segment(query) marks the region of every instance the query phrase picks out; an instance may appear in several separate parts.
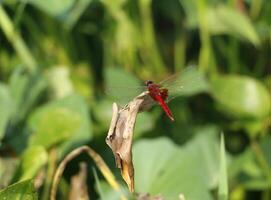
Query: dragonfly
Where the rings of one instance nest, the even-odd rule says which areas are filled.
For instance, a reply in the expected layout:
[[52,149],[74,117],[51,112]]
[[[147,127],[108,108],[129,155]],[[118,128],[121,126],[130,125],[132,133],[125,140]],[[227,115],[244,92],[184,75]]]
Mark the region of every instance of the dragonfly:
[[[145,81],[145,86],[141,87],[119,87],[120,91],[115,90],[117,87],[110,88],[110,92],[107,92],[113,96],[119,96],[122,94],[131,94],[129,96],[136,96],[140,92],[147,91],[148,94],[154,102],[161,106],[164,111],[166,115],[173,123],[174,117],[168,105],[171,100],[179,96],[191,95],[202,89],[204,86],[198,83],[202,83],[202,79],[204,78],[200,72],[194,67],[189,67],[178,73],[172,75],[160,82],[156,83],[154,81],[150,80]],[[112,95],[112,91],[115,91],[115,95]]]
[[149,80],[145,82],[145,84],[149,93],[149,96],[156,102],[161,105],[162,108],[168,117],[171,121],[174,121],[174,119],[173,115],[171,111],[166,103],[168,96],[168,89],[160,87],[162,86],[158,84],[156,84],[150,80]]

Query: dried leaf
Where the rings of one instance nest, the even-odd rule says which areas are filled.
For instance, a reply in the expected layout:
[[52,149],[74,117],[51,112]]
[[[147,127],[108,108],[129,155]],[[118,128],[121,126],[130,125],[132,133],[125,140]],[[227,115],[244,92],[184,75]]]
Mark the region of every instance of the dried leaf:
[[81,164],[80,162],[80,169],[79,173],[73,176],[71,180],[71,189],[69,195],[69,199],[72,200],[89,200],[87,189],[86,181],[87,175],[87,167],[86,163],[82,162]]
[[[80,154],[84,152],[85,152],[92,158],[103,175],[112,188],[117,191],[120,192],[120,187],[118,183],[117,183],[113,174],[108,167],[100,155],[97,153],[91,148],[87,146],[82,146],[75,149],[67,155],[65,157],[60,163],[55,172],[52,184],[50,195],[50,200],[55,200],[56,198],[56,194],[58,185],[60,181],[61,177],[68,162],[69,162]],[[121,200],[126,200],[126,199],[122,194],[120,197]]]
[[137,113],[148,109],[153,105],[153,101],[148,94],[148,92],[144,92],[135,98],[123,108],[118,107],[116,103],[113,103],[113,114],[110,127],[106,138],[106,142],[112,150],[115,157],[116,166],[121,169],[121,174],[123,178],[127,184],[129,188],[130,192],[134,192],[134,170],[132,158],[132,144],[133,132],[135,124]]

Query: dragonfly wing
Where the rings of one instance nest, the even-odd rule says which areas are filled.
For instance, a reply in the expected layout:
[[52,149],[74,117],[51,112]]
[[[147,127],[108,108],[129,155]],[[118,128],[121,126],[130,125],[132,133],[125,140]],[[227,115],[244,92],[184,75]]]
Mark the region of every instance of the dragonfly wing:
[[112,99],[116,101],[118,101],[122,103],[126,103],[131,100],[135,97],[141,93],[145,90],[145,87],[138,86],[132,87],[134,86],[114,86],[110,87],[108,85],[105,89],[105,95]]
[[202,83],[206,84],[205,78],[203,74],[194,67],[189,67],[187,68],[181,72],[173,75],[168,78],[160,83],[161,87],[164,88],[168,89],[169,96],[167,101],[171,100],[176,97],[181,96],[191,95],[204,88],[207,85],[202,85]]

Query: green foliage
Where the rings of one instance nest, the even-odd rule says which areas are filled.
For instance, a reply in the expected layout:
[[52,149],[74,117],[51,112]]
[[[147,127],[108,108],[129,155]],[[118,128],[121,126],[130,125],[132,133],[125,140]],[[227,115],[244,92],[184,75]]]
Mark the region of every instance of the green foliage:
[[[168,199],[177,199],[181,193],[188,199],[249,199],[251,194],[258,199],[269,199],[271,182],[270,132],[271,112],[270,84],[271,20],[271,1],[265,0],[258,1],[178,0],[137,0],[104,0],[100,1],[84,0],[3,0],[0,5],[0,189],[0,199],[27,199],[48,198],[54,170],[65,154],[82,144],[91,144],[94,148],[106,161],[111,169],[115,169],[113,157],[106,146],[105,139],[112,116],[112,103],[116,102],[122,106],[146,89],[144,81],[151,80],[169,89],[169,106],[175,118],[174,124],[169,120],[159,106],[138,115],[134,133],[135,144],[133,147],[136,193],[146,192],[154,196],[160,195]],[[122,195],[132,198],[125,186],[121,186],[122,194],[118,193],[100,177],[99,173],[89,172],[87,181],[88,191],[93,199],[120,199]],[[66,199],[71,186],[70,181],[77,172],[78,161],[85,160],[83,156],[70,162],[64,172],[58,195],[59,199]],[[38,183],[33,190],[33,180]],[[87,161],[88,167],[94,163]]]
[[41,0],[36,0],[34,1],[28,1],[35,6],[40,9],[44,12],[53,16],[60,16],[64,14],[70,10],[75,2],[74,0],[57,1],[51,1],[45,2]]
[[31,180],[27,180],[19,182],[18,182],[12,185],[11,185],[3,190],[0,191],[0,199],[9,199],[18,200],[22,199],[37,200],[38,198],[37,194],[33,185],[33,181]]
[[209,26],[211,33],[216,34],[231,34],[237,37],[247,40],[253,44],[255,45],[259,45],[259,38],[255,30],[248,17],[245,15],[239,12],[235,9],[220,5],[220,6],[212,8],[211,7],[208,11],[209,17],[208,15],[208,20]]
[[[270,100],[270,95],[268,91],[264,85],[256,80],[249,77],[233,75],[229,75],[227,76],[221,76],[215,77],[211,80],[212,88],[212,93],[214,97],[221,106],[224,111],[225,112],[234,116],[238,118],[251,118],[255,119],[259,118],[263,118],[269,115],[271,107]],[[235,89],[238,88],[238,90]]]
[[224,136],[225,135],[221,134],[220,151],[220,163],[219,180],[219,186],[218,195],[220,200],[227,200],[228,198],[228,190],[227,175],[227,171],[226,154],[225,149]]
[[[211,4],[207,5],[206,12],[203,13],[207,19],[207,27],[211,34],[215,35],[220,34],[230,34],[234,36],[242,38],[249,41],[255,45],[259,45],[259,38],[251,22],[248,17],[234,8],[229,7],[222,4],[215,6]],[[194,28],[199,27],[199,20],[197,11],[199,2],[193,0],[191,1],[179,1],[183,5],[186,12],[189,16],[188,19],[188,26]]]
[[177,198],[182,193],[188,199],[211,199],[208,189],[217,186],[218,181],[218,161],[217,148],[218,148],[215,136],[215,129],[209,127],[202,130],[200,134],[182,148],[176,146],[166,138],[162,138],[154,140],[142,140],[137,143],[134,148],[134,152],[135,168],[137,171],[135,179],[136,183],[136,190],[142,192],[149,192],[152,194],[162,194],[166,199]]
[[15,70],[14,71],[11,76],[9,82],[9,89],[11,94],[12,100],[13,114],[12,119],[16,122],[17,122],[24,119],[30,110],[34,105],[38,99],[39,95],[45,90],[46,86],[46,82],[43,77],[39,74],[33,74],[33,75],[26,72],[25,72],[23,68],[19,68]]
[[0,84],[0,111],[1,109],[0,118],[0,140],[2,139],[5,133],[5,128],[7,124],[9,118],[12,110],[10,105],[11,103],[11,99],[7,86],[3,84]]
[[87,114],[87,108],[85,103],[80,96],[74,95],[61,99],[57,100],[41,107],[30,117],[29,124],[30,128],[34,131],[30,139],[30,145],[41,145],[46,148],[50,148],[54,145],[65,142],[64,144],[68,146],[75,142],[79,142],[83,140],[89,140],[91,137],[89,118]]
[[21,159],[17,170],[14,177],[14,180],[24,180],[34,178],[40,168],[46,164],[48,160],[48,156],[46,151],[44,147],[40,146],[31,146],[25,151],[21,157]]

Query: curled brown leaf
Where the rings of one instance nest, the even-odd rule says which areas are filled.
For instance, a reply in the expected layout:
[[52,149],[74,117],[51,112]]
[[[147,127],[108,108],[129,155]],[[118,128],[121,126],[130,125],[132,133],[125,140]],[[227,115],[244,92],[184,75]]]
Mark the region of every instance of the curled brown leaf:
[[121,169],[121,174],[123,178],[127,184],[130,192],[134,192],[134,170],[132,158],[132,146],[133,132],[136,120],[136,117],[139,112],[149,109],[153,105],[153,101],[148,94],[148,92],[144,92],[136,97],[123,108],[121,108],[115,103],[113,103],[113,113],[111,122],[107,137],[106,138],[106,142],[112,150],[115,157],[116,166]]

